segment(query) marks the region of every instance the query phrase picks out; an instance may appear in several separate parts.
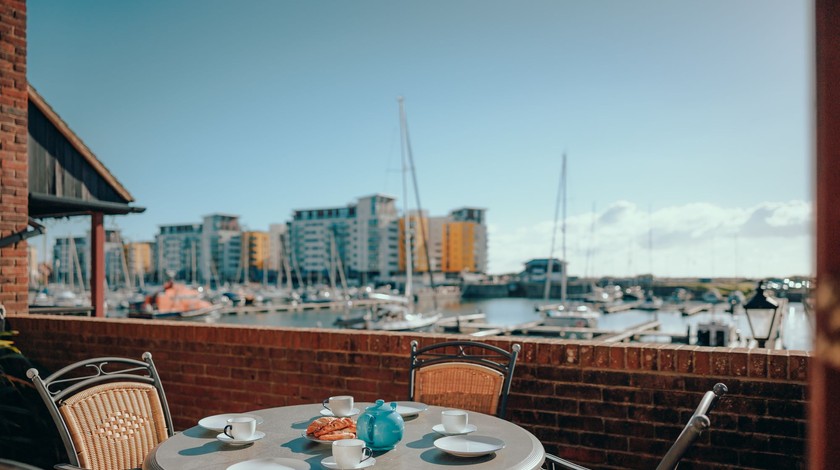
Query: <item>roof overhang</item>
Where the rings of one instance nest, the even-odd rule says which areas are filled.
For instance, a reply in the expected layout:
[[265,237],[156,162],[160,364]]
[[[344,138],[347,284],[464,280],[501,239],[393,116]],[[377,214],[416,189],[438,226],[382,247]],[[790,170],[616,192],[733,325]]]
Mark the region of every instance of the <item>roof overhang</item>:
[[145,211],[144,207],[131,206],[126,204],[111,202],[87,200],[36,193],[29,193],[29,216],[35,218],[50,218],[86,215],[94,212],[98,212],[108,215],[122,215],[132,213],[141,213]]

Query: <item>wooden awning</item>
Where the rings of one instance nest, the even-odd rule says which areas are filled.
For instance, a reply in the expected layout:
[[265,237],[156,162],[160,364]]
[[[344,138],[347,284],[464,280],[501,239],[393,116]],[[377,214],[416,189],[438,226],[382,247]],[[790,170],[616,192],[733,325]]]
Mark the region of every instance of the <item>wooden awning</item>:
[[28,157],[29,161],[29,216],[33,218],[66,217],[96,212],[109,215],[143,212],[145,208],[129,205],[135,199],[62,119],[30,85],[28,89],[29,97],[28,121],[29,139]]

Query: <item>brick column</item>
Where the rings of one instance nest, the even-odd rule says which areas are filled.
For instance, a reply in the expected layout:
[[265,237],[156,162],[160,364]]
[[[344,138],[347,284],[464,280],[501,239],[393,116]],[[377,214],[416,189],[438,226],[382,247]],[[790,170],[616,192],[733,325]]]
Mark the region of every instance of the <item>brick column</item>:
[[[28,102],[26,68],[26,0],[1,0],[0,5],[0,237],[27,230],[28,206],[28,158],[27,149],[28,127]],[[19,243],[0,249],[0,301],[9,312],[26,313],[28,309],[28,263],[26,242]]]
[[840,388],[840,332],[836,326],[840,318],[840,302],[836,299],[840,291],[840,252],[837,248],[840,243],[840,207],[837,203],[837,188],[840,183],[840,138],[837,133],[840,126],[840,93],[837,86],[840,75],[840,3],[834,0],[816,0],[815,5],[815,22],[816,50],[815,71],[816,85],[816,271],[817,277],[816,328],[810,385],[809,444],[809,469],[836,469],[840,460],[840,410],[836,405]]

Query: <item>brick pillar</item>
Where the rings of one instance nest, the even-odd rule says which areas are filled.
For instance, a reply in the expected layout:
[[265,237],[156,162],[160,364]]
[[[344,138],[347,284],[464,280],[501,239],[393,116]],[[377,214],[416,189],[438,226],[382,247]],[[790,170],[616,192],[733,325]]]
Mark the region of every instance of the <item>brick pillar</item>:
[[[26,0],[0,0],[0,237],[27,230],[28,215],[28,158],[27,149],[28,127],[28,99],[26,69]],[[10,313],[26,313],[28,309],[28,262],[26,241],[0,249],[0,301]]]

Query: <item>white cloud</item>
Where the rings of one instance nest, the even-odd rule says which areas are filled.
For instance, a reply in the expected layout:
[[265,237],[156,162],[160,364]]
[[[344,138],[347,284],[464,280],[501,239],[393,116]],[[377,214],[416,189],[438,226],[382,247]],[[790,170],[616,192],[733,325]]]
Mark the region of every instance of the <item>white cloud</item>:
[[[566,257],[570,264],[570,274],[575,276],[632,275],[651,272],[658,276],[775,276],[812,273],[813,269],[812,250],[812,204],[804,201],[767,202],[751,207],[723,207],[705,203],[696,203],[666,207],[650,212],[627,201],[617,201],[599,213],[572,215],[566,219]],[[490,271],[494,273],[517,272],[528,259],[549,256],[553,221],[540,221],[529,227],[512,229],[494,225],[489,226]],[[558,227],[554,256],[562,259],[561,231]]]

